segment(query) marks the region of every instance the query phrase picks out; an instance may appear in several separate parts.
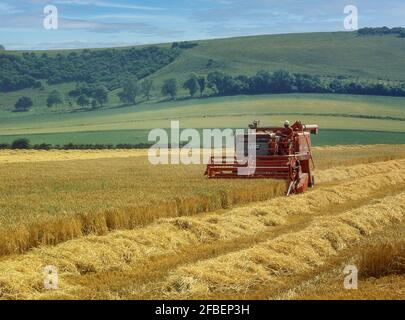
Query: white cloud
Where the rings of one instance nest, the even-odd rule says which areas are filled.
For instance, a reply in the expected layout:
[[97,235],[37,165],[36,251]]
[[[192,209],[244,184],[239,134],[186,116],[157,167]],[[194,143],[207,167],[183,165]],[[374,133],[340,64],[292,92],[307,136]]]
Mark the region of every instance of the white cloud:
[[21,12],[21,11],[7,3],[0,3],[0,14],[13,14]]
[[127,9],[138,10],[163,10],[163,8],[158,7],[154,7],[139,5],[126,4],[113,2],[103,1],[98,1],[76,0],[58,0],[53,3],[59,4],[72,5],[93,6],[107,8]]

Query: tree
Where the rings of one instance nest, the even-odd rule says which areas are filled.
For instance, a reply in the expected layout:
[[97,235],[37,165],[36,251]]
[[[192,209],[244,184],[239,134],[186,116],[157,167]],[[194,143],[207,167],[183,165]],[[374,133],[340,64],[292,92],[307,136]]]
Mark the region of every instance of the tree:
[[132,104],[136,103],[136,97],[139,95],[140,91],[140,87],[138,83],[133,81],[127,81],[122,91],[118,93],[119,99],[120,97],[121,102],[125,103]]
[[20,138],[12,142],[11,148],[12,147],[14,149],[26,149],[30,148],[30,141],[28,139],[24,138]]
[[185,42],[173,42],[172,45],[172,49],[180,48],[181,49],[190,49],[195,47],[198,46],[198,43],[191,43],[187,41],[183,41]]
[[141,86],[142,91],[144,95],[147,99],[149,101],[151,96],[151,92],[153,88],[153,80],[149,79],[145,79],[142,83]]
[[4,51],[5,49],[6,48],[2,45],[0,45],[0,51]]
[[202,97],[206,87],[206,80],[204,76],[201,76],[197,78],[198,83],[200,92],[200,96]]
[[236,93],[241,94],[247,94],[249,93],[250,85],[249,77],[244,75],[240,75],[235,78],[234,89]]
[[49,95],[47,99],[47,106],[50,107],[63,103],[63,98],[61,92],[57,90],[53,90]]
[[107,102],[108,102],[108,91],[105,86],[102,86],[98,87],[94,90],[93,95],[94,99],[102,106]]
[[261,70],[256,73],[256,75],[251,78],[250,83],[250,92],[254,94],[268,93],[270,92],[271,82],[271,74],[265,70]]
[[97,101],[94,99],[92,99],[91,103],[91,107],[94,109],[98,108],[97,107]]
[[345,84],[345,93],[354,94],[363,94],[364,89],[364,85],[360,83],[352,82]]
[[221,96],[226,95],[232,95],[240,93],[241,89],[241,84],[240,77],[237,82],[233,77],[227,74],[220,72],[213,72],[208,74],[208,87]]
[[313,76],[305,74],[297,74],[296,76],[295,74],[297,90],[299,92],[321,92],[324,90],[323,89],[320,78],[316,76]]
[[171,79],[169,79],[165,80],[163,85],[161,89],[161,93],[165,96],[169,96],[173,99],[175,99],[177,95],[178,86],[177,84],[177,80],[173,78]]
[[194,96],[200,89],[197,76],[193,74],[193,75],[190,76],[188,80],[187,79],[183,85],[183,88],[188,90],[190,94],[191,97],[195,97]]
[[223,85],[224,76],[225,76],[222,72],[216,71],[208,74],[207,78],[208,82],[207,86],[212,90],[217,93],[221,94]]
[[90,102],[86,96],[84,95],[80,95],[77,101],[77,104],[82,107],[88,106]]
[[27,111],[33,106],[33,102],[31,98],[24,96],[25,97],[20,97],[16,103],[15,104],[15,111],[19,112],[23,112]]
[[35,82],[32,87],[35,89],[38,89],[42,91],[44,90],[44,88],[41,82],[42,81],[35,81]]
[[295,81],[295,76],[292,74],[284,70],[280,70],[273,73],[271,81],[272,85],[272,92],[285,93],[294,91]]
[[329,89],[334,93],[343,93],[345,89],[343,83],[337,79],[334,79],[329,85]]
[[389,27],[384,26],[382,27],[375,27],[377,28],[369,27],[361,28],[357,31],[359,36],[370,35],[377,35],[396,34],[401,35],[401,34],[405,29],[401,27],[387,28]]

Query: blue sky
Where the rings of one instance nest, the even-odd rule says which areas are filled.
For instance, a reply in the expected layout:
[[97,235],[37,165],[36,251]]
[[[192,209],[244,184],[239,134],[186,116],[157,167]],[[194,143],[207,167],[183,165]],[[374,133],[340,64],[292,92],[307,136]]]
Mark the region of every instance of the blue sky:
[[[249,35],[325,31],[343,31],[344,6],[352,3],[359,8],[359,26],[405,26],[405,0],[277,0],[147,0],[0,0],[0,43],[8,49],[43,49],[66,48],[106,47],[167,42],[198,39],[205,39]],[[45,30],[42,23],[44,18],[43,7],[50,4],[55,5],[59,13],[59,30]]]

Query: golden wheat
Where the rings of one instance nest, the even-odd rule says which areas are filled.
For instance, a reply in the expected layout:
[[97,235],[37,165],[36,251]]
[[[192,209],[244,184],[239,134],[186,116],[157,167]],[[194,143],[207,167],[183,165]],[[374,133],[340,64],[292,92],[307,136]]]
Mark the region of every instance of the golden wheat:
[[[276,299],[346,299],[366,300],[385,299],[398,299],[403,300],[405,296],[405,283],[404,264],[405,254],[404,250],[405,228],[403,224],[385,230],[363,240],[360,245],[342,254],[340,259],[341,263],[333,263],[332,268],[327,268],[323,271],[314,273],[308,278],[291,285],[287,290],[283,290],[280,294],[273,296]],[[354,265],[358,267],[359,273],[358,286],[357,290],[346,290],[343,285],[343,281],[347,274],[342,273],[346,265]]]
[[[197,246],[201,244],[223,240],[228,241],[235,241],[235,247],[239,246],[236,240],[243,237],[254,237],[274,226],[286,224],[289,216],[327,213],[347,202],[373,197],[375,191],[393,188],[402,188],[405,184],[405,173],[396,169],[386,173],[364,177],[332,187],[321,188],[309,193],[288,198],[276,199],[246,207],[235,208],[221,213],[206,214],[201,216],[162,219],[146,227],[130,231],[113,232],[101,237],[93,236],[67,242],[54,247],[44,247],[22,256],[8,259],[0,263],[0,296],[9,298],[18,297],[34,297],[48,294],[40,290],[42,278],[41,268],[49,264],[57,266],[61,273],[61,285],[64,295],[81,288],[65,280],[74,277],[79,277],[83,274],[130,270],[139,266],[152,257],[175,254],[188,246]],[[369,219],[350,216],[350,223],[359,230],[366,234],[368,224],[373,222]],[[370,185],[370,188],[364,189],[364,185]],[[377,165],[386,167],[385,163]],[[341,221],[346,216],[340,216]]]
[[405,274],[405,239],[397,239],[394,241],[371,244],[362,251],[358,264],[359,268],[359,274],[362,278],[373,277],[377,278],[395,274]]
[[[308,219],[309,228],[291,234],[292,239],[280,237],[286,242],[272,242],[270,250],[265,243],[235,254],[243,254],[236,267],[230,261],[228,268],[221,262],[218,268],[195,270],[202,277],[208,276],[221,282],[223,278],[218,272],[224,266],[229,282],[212,290],[209,282],[204,282],[194,274],[183,277],[182,268],[174,271],[164,287],[168,297],[202,296],[220,292],[243,292],[261,284],[271,270],[273,282],[283,281],[283,276],[305,272],[323,264],[325,258],[351,243],[393,221],[402,221],[397,210],[404,212],[403,202],[389,212],[387,203],[361,208],[373,212],[367,218],[362,211],[351,210],[346,215],[339,213],[389,191],[396,192],[404,187],[404,159],[344,168],[348,165],[404,158],[403,146],[349,147],[315,148],[314,153],[317,158],[317,167],[327,169],[316,173],[317,178],[324,186],[306,194],[289,198],[280,198],[244,207],[199,216],[187,217],[196,213],[207,212],[249,202],[266,200],[284,193],[286,183],[274,181],[208,181],[202,175],[204,166],[151,166],[142,153],[122,151],[39,153],[35,152],[0,154],[0,226],[0,255],[23,252],[33,247],[43,246],[29,253],[17,256],[3,257],[0,263],[0,298],[79,298],[86,290],[82,279],[85,274],[107,274],[111,272],[131,272],[151,258],[175,255],[188,247],[198,247],[208,243],[217,251],[221,252],[221,240],[233,243],[229,248],[237,249],[239,238],[255,239],[258,234],[266,235],[269,228],[293,223],[292,217],[311,215],[318,218]],[[43,267],[49,264],[59,267],[61,289],[51,293],[43,291]],[[255,264],[244,264],[246,251],[253,256]],[[267,255],[275,256],[274,264],[265,264]],[[51,247],[46,245],[53,245],[89,234],[95,234]],[[259,275],[249,283],[245,278],[253,272]],[[108,231],[128,228],[136,230],[113,232]],[[342,184],[326,188],[329,182]],[[403,201],[402,195],[391,199]],[[143,288],[134,287],[135,294]],[[325,235],[321,242],[316,236]],[[158,218],[164,218],[145,227]],[[217,260],[225,259],[229,255],[224,255]],[[339,218],[330,221],[337,213]]]
[[172,272],[165,287],[166,294],[172,298],[186,298],[210,296],[215,293],[239,293],[256,289],[265,283],[276,285],[290,276],[304,273],[322,265],[327,257],[334,255],[341,250],[361,239],[365,233],[370,234],[379,231],[387,226],[403,222],[405,218],[405,192],[395,196],[390,196],[375,204],[362,207],[336,216],[322,217],[318,222],[299,232],[282,236],[251,248],[180,268]]
[[13,163],[36,162],[59,161],[82,160],[116,158],[120,158],[144,156],[147,156],[147,150],[123,150],[115,149],[113,150],[50,150],[46,151],[30,150],[2,150],[0,153],[0,163]]
[[129,228],[145,225],[160,217],[169,217],[187,215],[224,208],[237,204],[268,199],[285,193],[285,182],[281,181],[208,181],[203,175],[204,169],[200,166],[151,166],[145,157],[122,158],[30,163],[14,163],[0,166],[0,174],[3,178],[0,188],[0,255],[22,252],[42,244],[54,244],[88,234],[104,234],[110,230]]
[[[0,175],[2,179],[0,186],[0,255],[23,252],[43,244],[56,244],[85,235],[94,234],[101,235],[116,229],[129,229],[147,224],[160,217],[173,217],[211,211],[249,202],[266,200],[285,193],[285,183],[280,181],[251,180],[247,181],[209,181],[203,176],[204,166],[152,166],[144,155],[144,151],[113,151],[10,151],[0,152],[3,163],[0,167]],[[315,151],[320,159],[318,165],[327,167],[352,162],[369,161],[369,155],[373,152],[386,152],[386,157],[391,157],[398,146],[393,146],[390,153],[387,147],[380,146],[373,148],[365,148],[363,158],[358,156],[358,148],[349,148],[347,152],[328,155],[325,150]],[[359,169],[349,176],[344,168],[326,173],[318,172],[320,182],[347,178],[373,173],[373,165]]]

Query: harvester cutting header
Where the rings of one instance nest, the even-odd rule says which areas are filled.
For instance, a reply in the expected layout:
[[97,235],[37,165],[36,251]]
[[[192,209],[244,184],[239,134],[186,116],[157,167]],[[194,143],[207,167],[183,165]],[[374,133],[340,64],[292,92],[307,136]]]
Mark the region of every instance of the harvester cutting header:
[[247,134],[235,136],[235,144],[244,144],[245,155],[248,155],[249,144],[250,140],[255,142],[255,164],[253,169],[248,174],[240,175],[240,168],[250,168],[249,160],[241,164],[236,157],[231,160],[227,157],[211,157],[205,173],[209,178],[217,178],[280,179],[288,181],[287,195],[294,193],[302,193],[309,187],[314,187],[314,178],[310,164],[310,160],[313,164],[310,134],[318,134],[319,125],[305,125],[298,121],[291,126],[287,120],[283,127],[259,127],[259,121],[255,121],[248,127],[252,130]]

